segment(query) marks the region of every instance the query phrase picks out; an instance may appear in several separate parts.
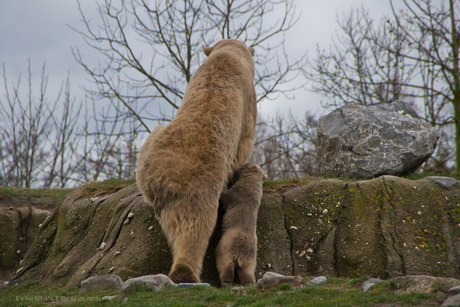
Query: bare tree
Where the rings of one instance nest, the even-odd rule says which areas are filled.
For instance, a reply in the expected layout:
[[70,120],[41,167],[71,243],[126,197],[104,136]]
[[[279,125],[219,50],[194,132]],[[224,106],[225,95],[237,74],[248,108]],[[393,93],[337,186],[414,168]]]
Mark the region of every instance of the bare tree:
[[[75,160],[81,138],[79,134],[79,128],[78,121],[81,109],[81,104],[76,104],[74,99],[71,98],[70,83],[70,76],[62,85],[56,100],[56,105],[57,109],[50,110],[51,120],[52,124],[51,128],[52,132],[47,135],[47,143],[50,148],[46,161],[46,166],[44,170],[42,180],[44,188],[49,188],[55,186],[62,188],[66,187],[68,182],[71,181],[74,176],[77,164]],[[58,111],[60,105],[62,108],[60,116]],[[57,105],[59,100],[61,103]],[[61,95],[63,100],[61,102]]]
[[[115,179],[131,180],[135,178],[135,172],[137,164],[137,157],[139,150],[139,140],[135,120],[132,118],[122,116],[120,110],[122,106],[121,102],[117,101],[106,103],[104,107],[94,101],[91,97],[87,97],[85,102],[84,115],[85,120],[82,127],[78,132],[80,139],[79,145],[76,150],[76,155],[74,171],[72,178],[73,181],[83,183],[100,180]],[[137,110],[134,104],[134,110]]]
[[[442,127],[453,124],[455,140],[455,157],[456,172],[460,173],[460,70],[459,66],[460,34],[460,24],[457,16],[460,12],[460,2],[452,0],[442,1],[420,0],[404,1],[406,9],[399,12],[393,9],[396,30],[403,35],[407,44],[417,52],[402,52],[400,56],[415,62],[414,67],[421,75],[421,81],[403,83],[403,85],[417,92],[423,100],[425,108],[425,119],[433,125]],[[394,53],[393,49],[388,48],[389,51]]]
[[[0,177],[2,185],[24,187],[41,186],[46,187],[57,186],[64,187],[72,171],[72,161],[74,152],[69,146],[74,139],[73,131],[76,125],[76,116],[70,98],[70,82],[68,78],[65,84],[65,91],[64,96],[62,86],[55,100],[50,101],[47,94],[48,78],[45,72],[45,65],[43,65],[40,77],[39,92],[37,96],[33,91],[33,82],[31,65],[29,60],[27,80],[27,90],[22,92],[21,85],[22,77],[20,76],[16,84],[10,85],[7,77],[5,64],[3,64],[4,96],[0,101],[0,150],[1,162]],[[56,118],[61,106],[63,107],[61,119]]]
[[[343,14],[338,21],[341,31],[336,34],[329,51],[317,47],[317,57],[309,62],[305,70],[306,77],[313,82],[312,90],[329,98],[325,105],[327,107],[338,107],[350,101],[356,101],[366,105],[378,102],[404,98],[412,95],[402,85],[410,82],[418,72],[413,68],[409,68],[405,59],[399,54],[410,47],[399,32],[392,30],[386,20],[382,20],[379,26],[375,28],[375,22],[364,8],[351,11],[348,15]],[[374,38],[378,38],[382,45],[374,44]],[[393,52],[382,46],[390,47]]]
[[304,119],[299,120],[291,114],[286,117],[278,114],[268,122],[265,121],[259,116],[258,124],[256,128],[256,134],[253,153],[250,160],[258,164],[263,168],[269,179],[276,180],[292,178],[302,178],[310,176],[315,176],[319,175],[316,156],[316,130],[317,122],[313,116],[307,112]]
[[[342,35],[338,35],[329,52],[318,49],[317,58],[308,64],[305,73],[306,77],[314,83],[313,90],[330,98],[326,106],[337,106],[350,101],[356,101],[365,104],[398,99],[408,100],[422,106],[422,117],[432,125],[440,128],[443,138],[439,140],[439,144],[447,144],[451,138],[442,130],[451,125],[455,126],[455,140],[453,147],[456,151],[445,152],[449,145],[443,147],[442,153],[438,150],[435,159],[443,160],[447,157],[456,156],[457,173],[460,169],[460,143],[460,91],[459,48],[460,27],[456,16],[460,11],[460,3],[453,0],[444,1],[418,0],[404,1],[405,10],[398,11],[394,10],[392,17],[384,17],[377,26],[364,9],[353,11],[348,15],[343,15],[339,23]],[[445,162],[439,162],[445,166],[441,170],[447,167]]]
[[[56,97],[51,100],[47,92],[48,82],[44,64],[40,77],[39,96],[35,95],[31,65],[29,60],[27,80],[28,84],[27,90],[23,91],[21,86],[22,76],[12,86],[8,80],[5,65],[3,65],[4,99],[0,99],[0,185],[24,187],[63,188],[86,182],[113,178],[122,179],[134,179],[138,150],[138,135],[134,119],[121,115],[122,104],[118,101],[109,103],[105,108],[95,102],[91,97],[87,97],[85,105],[76,102],[71,95],[70,77],[63,81]],[[138,111],[137,106],[133,105],[134,110]]]
[[[284,49],[284,33],[293,27],[298,17],[292,0],[247,0],[233,1],[213,0],[151,1],[139,0],[121,1],[103,0],[98,5],[99,21],[95,26],[87,17],[80,6],[80,10],[85,28],[80,32],[91,47],[99,51],[104,60],[98,68],[84,60],[78,49],[73,50],[75,58],[87,71],[96,84],[96,89],[87,89],[89,93],[99,99],[115,99],[121,102],[124,107],[119,115],[136,118],[136,131],[150,131],[149,121],[168,121],[172,119],[181,102],[186,85],[203,59],[202,47],[215,43],[217,39],[228,38],[238,39],[256,48],[256,87],[259,100],[275,98],[279,95],[288,95],[297,88],[282,86],[295,78],[300,70],[304,58],[290,62]],[[140,106],[137,112],[131,107],[135,102]]]
[[20,94],[21,76],[18,80],[17,83],[10,88],[6,75],[6,68],[3,64],[3,73],[5,89],[5,99],[1,101],[0,106],[1,107],[0,118],[2,125],[0,125],[0,137],[4,143],[4,156],[6,160],[2,159],[4,184],[9,185],[25,187],[31,187],[33,183],[38,180],[38,173],[44,161],[46,154],[46,149],[43,145],[45,139],[50,130],[50,116],[47,112],[46,107],[47,103],[46,96],[47,80],[44,66],[42,72],[38,96],[36,99],[32,90],[32,73],[29,61],[28,80],[28,92],[24,101]]

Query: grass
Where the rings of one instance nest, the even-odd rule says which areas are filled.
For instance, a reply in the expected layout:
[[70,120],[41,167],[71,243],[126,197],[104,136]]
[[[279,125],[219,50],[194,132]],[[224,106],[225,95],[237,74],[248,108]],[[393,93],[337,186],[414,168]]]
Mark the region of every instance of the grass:
[[[192,306],[226,306],[231,301],[233,307],[240,306],[313,306],[317,307],[326,306],[339,306],[343,307],[352,306],[381,306],[385,304],[401,306],[438,306],[445,298],[445,294],[405,294],[397,295],[391,281],[385,281],[377,285],[372,289],[363,293],[360,287],[362,279],[347,279],[329,278],[329,283],[322,286],[293,288],[285,284],[281,285],[276,289],[261,292],[253,286],[246,287],[246,294],[241,296],[232,296],[230,288],[198,287],[182,289],[170,289],[158,292],[149,292],[137,291],[126,295],[127,301],[122,306],[163,306],[167,307]],[[65,289],[64,282],[60,285],[44,286],[31,281],[21,285],[0,289],[0,306],[118,306],[126,297],[119,296],[110,301],[102,300],[103,296],[118,294],[117,290],[109,290],[80,294],[77,288]]]
[[[58,188],[50,189],[38,189],[26,188],[8,187],[0,186],[0,204],[3,200],[10,205],[16,205],[20,206],[25,203],[29,203],[33,202],[35,206],[45,209],[49,208],[54,206],[65,198],[73,189],[62,189]],[[15,201],[10,201],[12,197]]]
[[307,178],[301,178],[303,179],[297,178],[290,179],[276,180],[265,180],[263,183],[263,188],[264,192],[275,192],[282,193],[288,189],[299,186],[302,186],[307,184],[313,181],[323,179],[319,177],[309,177]]
[[[70,189],[62,189],[58,188],[46,189],[21,188],[0,186],[0,203],[4,202],[10,205],[16,205],[20,206],[31,203],[39,207],[46,209],[54,206],[66,198],[69,193],[74,192],[78,193],[75,197],[87,197],[105,194],[109,192],[113,192],[135,183],[135,180],[127,180],[109,179],[104,181],[88,183],[78,188]],[[15,201],[10,201],[12,197]]]
[[114,192],[130,185],[136,182],[133,180],[109,179],[108,180],[92,182],[84,185],[76,190],[75,192],[79,194],[74,197],[80,198],[82,197],[99,196],[110,192]]

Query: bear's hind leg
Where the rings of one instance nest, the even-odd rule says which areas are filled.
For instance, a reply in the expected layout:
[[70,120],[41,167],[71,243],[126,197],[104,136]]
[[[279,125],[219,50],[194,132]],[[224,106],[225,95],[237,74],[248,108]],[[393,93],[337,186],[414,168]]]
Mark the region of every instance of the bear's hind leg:
[[185,282],[186,283],[199,283],[200,281],[199,276],[200,275],[193,271],[192,267],[184,263],[180,263],[176,262],[173,265],[169,274],[170,279],[177,283]]
[[217,219],[217,209],[218,205],[217,200],[214,208],[208,204],[204,205],[204,208],[210,208],[204,212],[203,207],[199,210],[189,205],[186,207],[177,206],[174,211],[170,210],[161,214],[160,222],[169,240],[173,254],[173,264],[169,276],[175,283],[196,283],[200,282],[200,274],[202,269],[203,259]]

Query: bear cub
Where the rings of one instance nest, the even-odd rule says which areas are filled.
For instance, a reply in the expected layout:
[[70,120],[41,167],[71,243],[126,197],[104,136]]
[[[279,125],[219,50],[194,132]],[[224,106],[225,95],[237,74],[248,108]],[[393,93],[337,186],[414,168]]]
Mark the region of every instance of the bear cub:
[[262,181],[268,178],[260,166],[254,163],[247,163],[235,173],[234,180],[236,183],[228,190],[222,193],[220,200],[220,205],[224,212],[222,223],[222,236],[216,249],[216,259],[217,267],[222,286],[231,286],[234,282],[235,277],[238,277],[240,285],[251,284],[255,284],[255,271],[257,259],[257,236],[256,231],[258,211],[262,196]]

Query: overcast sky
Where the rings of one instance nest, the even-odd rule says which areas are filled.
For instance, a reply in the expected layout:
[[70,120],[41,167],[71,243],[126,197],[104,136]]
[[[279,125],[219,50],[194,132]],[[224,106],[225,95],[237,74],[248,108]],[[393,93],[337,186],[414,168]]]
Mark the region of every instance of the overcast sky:
[[[71,47],[79,47],[86,56],[100,57],[98,53],[88,48],[80,35],[68,27],[82,28],[81,17],[77,8],[77,0],[60,1],[52,0],[0,0],[0,62],[5,64],[10,84],[16,81],[20,73],[27,74],[28,59],[31,60],[34,76],[39,77],[42,65],[46,61],[46,71],[49,78],[48,92],[51,96],[55,95],[62,81],[70,74],[71,90],[77,100],[81,100],[84,94],[78,87],[88,85],[86,72],[75,60],[71,52]],[[287,36],[288,55],[293,59],[308,51],[309,58],[316,57],[316,44],[327,49],[337,28],[336,13],[349,12],[351,8],[359,8],[362,4],[370,12],[371,16],[378,20],[382,17],[391,13],[390,1],[384,0],[296,0],[297,12],[302,12],[300,20]],[[293,113],[302,116],[306,111],[315,112],[319,109],[321,97],[307,91],[298,91],[294,100],[264,101],[258,111],[267,116],[275,115],[276,111],[285,112],[292,108]],[[86,13],[95,7],[95,0],[79,0]],[[2,101],[4,96],[3,79],[2,77],[0,91]]]

